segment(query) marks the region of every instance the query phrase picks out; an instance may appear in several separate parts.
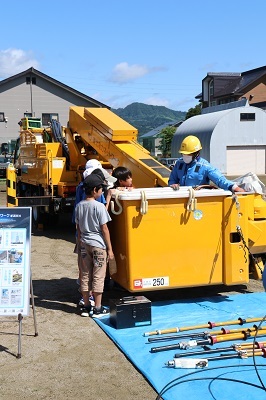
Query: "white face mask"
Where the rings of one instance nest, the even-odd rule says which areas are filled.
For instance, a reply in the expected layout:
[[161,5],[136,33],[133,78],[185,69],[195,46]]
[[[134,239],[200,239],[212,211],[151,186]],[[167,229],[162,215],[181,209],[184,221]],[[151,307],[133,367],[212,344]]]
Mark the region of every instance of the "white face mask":
[[193,157],[190,155],[183,155],[182,157],[184,162],[187,164],[188,164],[192,161]]

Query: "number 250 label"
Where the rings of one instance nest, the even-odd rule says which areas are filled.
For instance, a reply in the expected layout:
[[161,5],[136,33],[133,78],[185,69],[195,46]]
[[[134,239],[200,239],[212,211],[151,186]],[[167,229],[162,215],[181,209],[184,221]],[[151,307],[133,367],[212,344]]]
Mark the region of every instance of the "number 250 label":
[[167,276],[163,277],[162,277],[144,278],[142,280],[142,288],[146,288],[165,287],[169,286],[169,277]]
[[156,277],[158,278],[153,278],[152,281],[153,281],[153,285],[151,286],[169,286],[169,281],[168,277]]

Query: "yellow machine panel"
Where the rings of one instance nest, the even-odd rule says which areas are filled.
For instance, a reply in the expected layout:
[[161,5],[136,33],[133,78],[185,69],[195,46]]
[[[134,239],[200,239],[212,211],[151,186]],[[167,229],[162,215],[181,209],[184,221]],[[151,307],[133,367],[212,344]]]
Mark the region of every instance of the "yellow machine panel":
[[88,144],[100,154],[102,160],[108,162],[112,167],[123,166],[130,169],[134,178],[134,184],[138,187],[144,187],[167,186],[170,170],[161,164],[152,157],[147,150],[138,144],[135,140],[137,133],[136,129],[106,108],[92,108],[70,107],[70,123],[71,131],[77,133],[84,142]]
[[[118,194],[113,204],[115,213],[112,217],[111,230],[113,247],[117,265],[117,272],[113,277],[120,285],[132,292],[137,291],[221,284],[230,285],[247,283],[249,279],[249,255],[245,245],[249,238],[249,223],[247,209],[254,200],[254,194],[237,196],[241,208],[236,204],[235,197],[229,192],[218,189],[212,191],[208,190],[194,191],[190,188],[184,187],[175,193],[171,188],[137,189],[126,193]],[[191,190],[193,191],[194,203],[190,199]],[[266,219],[262,224],[266,227]]]
[[127,122],[106,108],[84,108],[84,116],[91,124],[93,126],[109,138],[110,140],[115,141],[136,140],[138,132],[136,128],[135,128]]
[[7,206],[32,206],[34,210],[34,218],[37,225],[40,220],[48,221],[49,214],[53,216],[62,212],[72,212],[75,200],[75,189],[82,178],[82,173],[85,168],[86,161],[91,158],[97,158],[107,169],[121,165],[127,167],[131,170],[134,177],[134,184],[139,187],[146,187],[167,186],[170,170],[154,159],[149,152],[136,142],[138,130],[106,108],[96,108],[70,107],[68,127],[62,127],[58,121],[52,120],[48,127],[42,127],[41,118],[23,118],[20,124],[21,128],[20,135],[13,161],[15,168],[15,178],[12,171],[7,170],[7,178],[11,177],[15,184],[15,190],[7,186]]

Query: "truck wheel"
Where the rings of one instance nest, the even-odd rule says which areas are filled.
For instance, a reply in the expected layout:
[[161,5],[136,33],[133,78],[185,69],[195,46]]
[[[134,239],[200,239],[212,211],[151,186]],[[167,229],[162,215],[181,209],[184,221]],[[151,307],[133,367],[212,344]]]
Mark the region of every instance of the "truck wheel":
[[56,226],[58,224],[59,220],[59,214],[54,214],[48,213],[50,214],[46,214],[45,223],[46,227],[50,228]]

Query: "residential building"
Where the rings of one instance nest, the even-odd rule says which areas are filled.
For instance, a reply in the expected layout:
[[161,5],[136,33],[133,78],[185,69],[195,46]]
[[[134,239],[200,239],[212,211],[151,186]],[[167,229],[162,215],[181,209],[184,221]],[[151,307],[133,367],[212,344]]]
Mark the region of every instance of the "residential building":
[[161,141],[161,133],[162,129],[169,127],[177,127],[181,125],[183,121],[179,121],[177,122],[167,122],[142,135],[142,136],[138,138],[139,143],[145,148],[149,151],[152,156],[158,157],[162,156],[161,151],[157,149],[160,145]]
[[7,142],[18,137],[19,128],[18,124],[23,117],[34,117],[41,118],[44,126],[48,126],[51,119],[58,119],[62,125],[66,126],[68,122],[69,106],[98,107],[110,107],[70,87],[33,68],[30,68],[20,73],[0,81],[0,143]]
[[266,110],[266,66],[242,72],[232,73],[220,72],[209,72],[206,77],[202,80],[202,93],[201,93],[195,97],[202,103],[202,113],[218,111],[226,104],[239,101],[243,99],[247,99],[250,105]]

